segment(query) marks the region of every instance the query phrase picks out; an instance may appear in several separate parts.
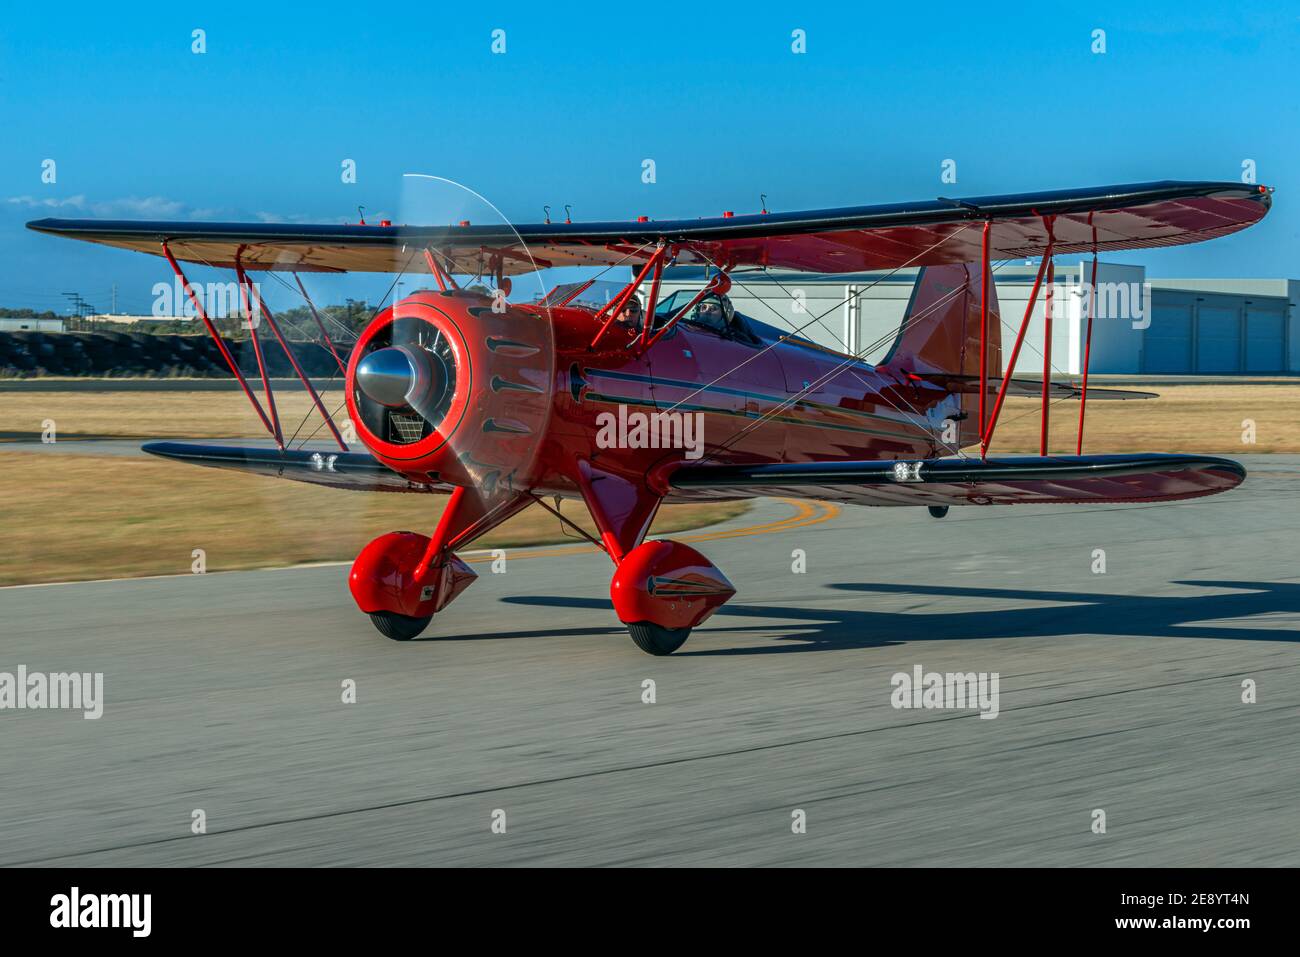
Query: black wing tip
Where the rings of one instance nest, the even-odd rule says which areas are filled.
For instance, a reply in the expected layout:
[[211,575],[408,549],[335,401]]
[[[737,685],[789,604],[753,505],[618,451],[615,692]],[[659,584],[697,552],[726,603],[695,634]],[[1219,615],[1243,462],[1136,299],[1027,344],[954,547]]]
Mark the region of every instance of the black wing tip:
[[311,453],[306,450],[283,450],[275,447],[241,446],[226,446],[195,442],[154,441],[143,444],[140,449],[147,454],[180,461],[208,463],[219,462],[225,463],[242,462],[259,464],[276,463],[296,464],[300,459],[308,458]]
[[140,450],[148,454],[166,458],[178,458],[192,454],[197,450],[205,448],[203,446],[167,441],[156,441],[143,444]]
[[[1218,456],[1178,452],[1133,452],[1129,453],[1107,453],[1085,454],[1081,456],[1065,455],[1048,455],[1045,460],[1061,464],[1074,464],[1100,466],[1130,464],[1144,464],[1154,468],[1169,470],[1180,468],[1187,469],[1225,471],[1244,479],[1247,473],[1246,467],[1238,461]],[[1044,462],[1044,457],[1036,455],[1017,455],[986,459],[987,464],[1032,466]],[[961,461],[956,459],[944,459],[953,462]]]
[[1243,464],[1234,460],[1218,457],[1203,457],[1199,459],[1200,463],[1199,467],[1204,470],[1227,472],[1237,478],[1239,483],[1247,477],[1247,470]]

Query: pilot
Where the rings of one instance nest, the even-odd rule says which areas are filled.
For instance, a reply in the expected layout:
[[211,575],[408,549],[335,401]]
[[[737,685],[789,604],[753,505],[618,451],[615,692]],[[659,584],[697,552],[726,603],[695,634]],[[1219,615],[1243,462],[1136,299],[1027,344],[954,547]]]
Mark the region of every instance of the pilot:
[[735,308],[727,295],[708,297],[700,303],[696,310],[695,317],[696,322],[708,328],[723,334],[731,334],[739,331],[737,324]]
[[643,323],[643,311],[641,303],[638,297],[633,294],[623,309],[620,321],[624,324],[636,330],[641,330]]
[[724,331],[726,327],[724,320],[724,312],[718,300],[712,296],[700,302],[695,311],[695,321],[705,327],[720,332]]

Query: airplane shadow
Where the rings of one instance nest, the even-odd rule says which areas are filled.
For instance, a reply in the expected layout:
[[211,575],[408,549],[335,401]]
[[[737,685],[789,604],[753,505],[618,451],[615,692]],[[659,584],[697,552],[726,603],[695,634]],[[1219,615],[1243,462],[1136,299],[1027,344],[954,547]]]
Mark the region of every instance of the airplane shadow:
[[[1243,628],[1228,621],[1272,614],[1291,615],[1300,623],[1300,583],[1195,580],[1172,583],[1209,589],[1233,589],[1226,594],[1185,594],[1163,596],[1081,593],[1015,588],[987,588],[913,584],[838,583],[825,586],[837,590],[883,594],[990,599],[1002,602],[1043,602],[1066,603],[1047,606],[980,608],[958,611],[877,612],[859,609],[727,604],[700,631],[706,633],[787,630],[775,643],[758,647],[691,650],[689,645],[675,656],[722,656],[871,648],[918,641],[1061,636],[1078,634],[1146,638],[1161,637],[1300,642],[1300,629],[1291,620]],[[501,600],[513,604],[612,611],[610,601],[558,596],[512,596]],[[614,624],[608,628],[516,633],[497,637],[540,637],[559,634],[622,635],[623,629]],[[781,625],[721,625],[720,619],[739,616],[783,620]]]

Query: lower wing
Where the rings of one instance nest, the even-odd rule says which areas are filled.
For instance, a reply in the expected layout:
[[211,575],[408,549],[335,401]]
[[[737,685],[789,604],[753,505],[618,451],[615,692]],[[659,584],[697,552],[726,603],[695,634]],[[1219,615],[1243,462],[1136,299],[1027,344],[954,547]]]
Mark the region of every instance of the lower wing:
[[[905,461],[836,462],[685,466],[669,479],[674,499],[769,496],[801,497],[877,506],[1028,504],[1063,504],[1174,501],[1218,493],[1239,485],[1247,475],[1244,467],[1234,461],[1206,456],[1145,453],[1108,455]],[[143,446],[150,454],[198,465],[228,469],[352,490],[427,493],[450,493],[451,485],[413,483],[366,454],[156,442]]]
[[1205,456],[1149,453],[1084,456],[1012,457],[985,460],[952,458],[921,461],[855,461],[682,467],[670,477],[670,485],[682,498],[707,497],[791,496],[878,506],[933,505],[1062,504],[1177,501],[1218,493],[1239,485],[1247,475],[1244,467],[1231,460]]
[[451,485],[413,483],[367,454],[258,447],[220,446],[167,442],[151,442],[142,447],[145,452],[162,457],[197,465],[228,469],[338,488],[365,491],[449,493]]

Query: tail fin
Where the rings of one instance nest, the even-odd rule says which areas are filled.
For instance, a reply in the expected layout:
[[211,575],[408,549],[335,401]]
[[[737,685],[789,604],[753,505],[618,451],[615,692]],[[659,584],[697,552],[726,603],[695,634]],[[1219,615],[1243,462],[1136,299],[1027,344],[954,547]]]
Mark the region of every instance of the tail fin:
[[[919,273],[897,340],[883,364],[900,371],[921,375],[947,375],[978,378],[980,374],[981,304],[981,265],[976,263],[926,267]],[[991,378],[1000,377],[1002,372],[1000,322],[996,293],[991,277],[988,286],[989,311],[986,355],[987,375]],[[961,409],[967,414],[960,423],[959,442],[962,447],[979,442],[979,391],[977,386],[961,392]]]

